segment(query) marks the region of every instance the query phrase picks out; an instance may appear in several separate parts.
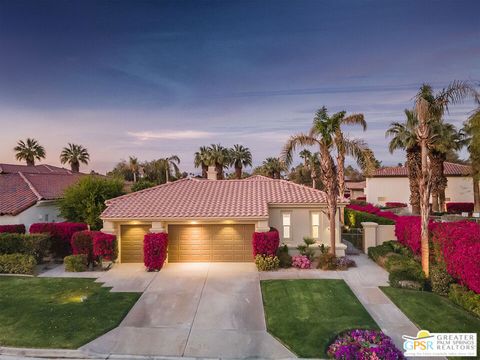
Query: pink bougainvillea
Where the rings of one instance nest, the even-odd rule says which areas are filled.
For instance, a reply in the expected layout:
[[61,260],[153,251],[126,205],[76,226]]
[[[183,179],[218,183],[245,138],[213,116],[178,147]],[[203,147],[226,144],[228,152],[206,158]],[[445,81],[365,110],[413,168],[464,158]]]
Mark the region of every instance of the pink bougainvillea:
[[278,231],[274,230],[275,231],[261,232],[254,232],[252,238],[252,242],[253,254],[254,258],[258,254],[266,256],[275,256],[277,252],[279,245],[279,235]]
[[21,224],[17,224],[13,225],[0,225],[0,233],[13,233],[24,234],[26,231],[25,225]]
[[30,226],[29,233],[46,233],[50,234],[52,242],[52,247],[51,249],[55,256],[63,257],[72,253],[70,242],[73,233],[84,230],[87,230],[88,228],[87,224],[81,223],[62,222],[58,223],[35,223]]
[[93,237],[93,255],[97,258],[101,258],[105,260],[112,260],[110,261],[116,260],[117,254],[117,250],[116,237],[117,236],[101,232],[96,232]]
[[405,203],[397,202],[386,202],[385,205],[386,207],[391,208],[403,208],[409,206]]
[[421,240],[421,229],[420,225],[421,219],[419,216],[402,216],[397,218],[395,225],[395,234],[399,242],[404,245],[408,247],[412,250],[414,254],[419,254],[421,248],[420,244]]
[[87,256],[88,264],[93,263],[94,259],[93,248],[93,239],[96,233],[100,233],[97,231],[82,230],[84,231],[79,231],[74,233],[71,238],[71,242],[72,254],[77,255],[82,254]]
[[379,208],[371,204],[361,205],[354,204],[350,204],[346,206],[348,207],[347,208],[357,211],[369,213],[378,216],[390,219],[391,220],[396,221],[399,216],[390,211],[383,211]]
[[307,256],[305,255],[296,255],[292,257],[292,266],[296,268],[303,269],[310,269],[311,267],[311,262]]
[[467,212],[469,213],[474,211],[474,203],[468,202],[450,202],[446,204],[446,208],[448,213],[458,213]]
[[157,271],[162,268],[167,256],[168,244],[168,235],[165,233],[149,233],[144,236],[144,264],[148,271]]

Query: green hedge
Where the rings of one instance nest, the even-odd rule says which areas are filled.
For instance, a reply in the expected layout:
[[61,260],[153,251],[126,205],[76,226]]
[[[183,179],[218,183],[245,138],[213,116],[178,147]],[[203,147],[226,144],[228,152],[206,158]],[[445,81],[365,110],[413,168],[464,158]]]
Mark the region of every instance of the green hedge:
[[448,295],[449,299],[456,304],[475,314],[476,316],[480,317],[480,294],[477,294],[465,287],[458,284],[451,284],[450,291]]
[[345,226],[353,228],[361,228],[361,222],[374,222],[380,225],[394,225],[395,223],[393,220],[368,213],[345,208],[344,218]]
[[79,255],[74,255],[66,256],[64,259],[65,271],[68,272],[83,272],[87,270],[88,266],[88,258],[86,255],[82,254],[77,254]]
[[34,257],[30,255],[20,254],[4,254],[0,256],[0,273],[9,274],[34,274],[35,270],[36,262]]
[[46,234],[28,234],[6,233],[0,233],[0,254],[14,254],[18,253],[33,256],[37,262],[41,262],[43,258],[48,252],[50,245],[50,237]]

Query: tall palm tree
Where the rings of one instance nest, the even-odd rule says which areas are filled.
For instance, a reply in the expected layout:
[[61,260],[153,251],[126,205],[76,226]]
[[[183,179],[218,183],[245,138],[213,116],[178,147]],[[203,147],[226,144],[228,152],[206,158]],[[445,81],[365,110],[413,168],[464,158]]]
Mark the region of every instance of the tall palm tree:
[[299,152],[300,159],[301,158],[302,158],[304,162],[304,166],[307,167],[308,167],[308,163],[311,158],[312,154],[308,149],[303,149],[303,150]]
[[480,188],[479,184],[480,180],[480,106],[474,112],[467,120],[464,124],[463,130],[465,134],[465,140],[470,157],[470,160],[472,168],[473,192],[474,198],[474,212],[480,212]]
[[207,179],[207,175],[209,163],[209,151],[207,146],[200,146],[199,151],[195,152],[194,157],[194,165],[196,168],[201,167],[202,171],[202,177]]
[[404,123],[394,122],[390,124],[390,128],[386,132],[386,136],[390,136],[392,138],[389,144],[389,150],[391,154],[398,149],[402,149],[406,151],[407,166],[409,175],[410,199],[410,203],[412,207],[412,214],[420,214],[420,202],[418,178],[418,174],[421,168],[421,159],[420,148],[416,134],[416,129],[418,125],[418,120],[413,110],[404,109],[406,119]]
[[236,179],[242,179],[242,168],[248,166],[252,166],[252,155],[249,148],[242,146],[244,145],[236,144],[230,150],[230,165],[234,167],[235,171],[235,175]]
[[312,182],[312,188],[316,188],[318,178],[320,170],[319,153],[317,152],[313,153],[307,149],[305,149],[299,152],[299,156],[303,159],[303,165],[309,172],[310,170],[310,175]]
[[80,163],[87,165],[90,159],[90,157],[87,149],[81,145],[74,144],[72,143],[68,143],[68,146],[63,148],[60,156],[60,160],[62,164],[69,163],[71,168],[72,172],[78,173],[80,169]]
[[129,170],[133,175],[133,180],[135,184],[137,181],[137,176],[139,172],[140,168],[139,162],[137,157],[131,156],[129,156],[129,160],[128,165]]
[[35,166],[35,160],[40,160],[46,158],[46,153],[44,147],[40,145],[36,139],[31,138],[27,138],[25,142],[23,140],[19,140],[13,150],[16,152],[16,159],[20,161],[25,160],[28,166]]
[[274,157],[268,157],[263,161],[262,166],[265,170],[266,174],[270,177],[274,179],[280,179],[281,177],[281,173],[286,170],[286,168],[285,164],[280,158]]
[[172,155],[172,156],[165,158],[159,159],[158,161],[161,167],[163,167],[165,172],[165,179],[168,184],[170,176],[172,169],[173,171],[176,175],[179,174],[179,170],[178,166],[180,163],[180,158],[176,155]]
[[219,144],[212,144],[208,149],[208,165],[215,166],[217,174],[217,180],[224,180],[224,169],[228,167],[230,163],[230,154],[228,149]]
[[447,113],[450,106],[461,102],[468,96],[478,97],[476,91],[471,87],[469,83],[460,81],[454,81],[436,94],[434,94],[430,85],[426,84],[422,85],[419,91],[415,97],[415,110],[419,123],[417,130],[417,138],[421,148],[421,171],[418,177],[420,198],[421,228],[421,248],[422,268],[427,278],[429,277],[429,210],[429,205],[432,186],[432,171],[429,161],[429,155],[432,145],[432,133],[433,123],[441,120],[446,111]]

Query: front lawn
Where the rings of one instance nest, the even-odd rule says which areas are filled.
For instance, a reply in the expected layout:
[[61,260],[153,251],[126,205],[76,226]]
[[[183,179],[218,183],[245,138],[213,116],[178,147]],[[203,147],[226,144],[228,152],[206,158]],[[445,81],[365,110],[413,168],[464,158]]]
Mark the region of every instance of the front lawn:
[[268,280],[261,282],[261,286],[268,330],[271,334],[280,340],[295,353],[301,357],[308,357],[323,358],[327,357],[326,352],[328,346],[340,332],[350,329],[359,328],[379,329],[376,324],[347,285],[343,280]]
[[0,345],[18,347],[57,348],[77,348],[117,326],[141,295],[137,293],[111,293],[108,288],[102,288],[100,284],[91,279],[41,278],[9,277],[0,277]]

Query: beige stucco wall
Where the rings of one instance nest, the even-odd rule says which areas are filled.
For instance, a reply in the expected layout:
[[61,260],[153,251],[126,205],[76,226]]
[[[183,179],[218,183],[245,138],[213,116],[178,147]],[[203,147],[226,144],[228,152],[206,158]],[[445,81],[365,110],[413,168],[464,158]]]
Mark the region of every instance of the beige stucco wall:
[[359,197],[364,197],[365,195],[364,189],[358,190],[360,189],[352,189],[354,190],[350,190],[350,194],[351,194],[350,198],[353,199],[357,199]]
[[39,202],[35,205],[27,209],[19,214],[15,216],[6,215],[0,216],[0,225],[19,224],[24,224],[28,233],[28,230],[31,224],[41,222],[60,222],[65,220],[60,216],[58,207],[56,202],[50,201],[46,201],[44,202]]

